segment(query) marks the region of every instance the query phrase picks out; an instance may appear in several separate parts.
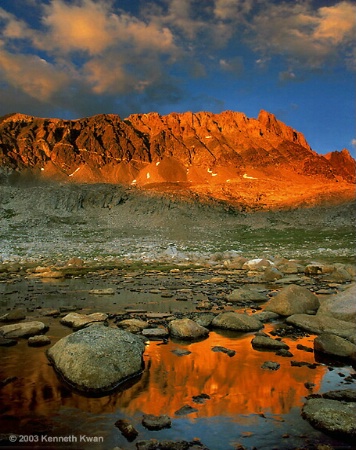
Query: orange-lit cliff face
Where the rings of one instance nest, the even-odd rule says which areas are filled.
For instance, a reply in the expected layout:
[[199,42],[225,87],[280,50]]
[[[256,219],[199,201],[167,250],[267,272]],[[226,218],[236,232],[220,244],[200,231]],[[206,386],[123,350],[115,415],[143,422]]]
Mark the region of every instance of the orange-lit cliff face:
[[302,134],[284,124],[273,115],[262,110],[257,119],[248,118],[244,113],[227,111],[219,114],[204,112],[194,114],[189,112],[162,116],[156,113],[131,115],[125,121],[116,115],[102,115],[71,121],[56,119],[43,119],[17,114],[6,116],[0,119],[0,167],[4,171],[26,171],[41,178],[64,181],[120,183],[163,191],[194,192],[202,196],[208,196],[230,202],[268,208],[272,207],[319,203],[323,201],[337,201],[354,198],[355,163],[347,151],[334,152],[324,157],[313,152]]

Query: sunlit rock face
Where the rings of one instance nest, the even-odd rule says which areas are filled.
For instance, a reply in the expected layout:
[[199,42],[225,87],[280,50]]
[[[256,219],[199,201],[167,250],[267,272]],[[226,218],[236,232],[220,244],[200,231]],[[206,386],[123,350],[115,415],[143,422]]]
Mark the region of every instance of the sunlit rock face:
[[327,200],[336,202],[354,197],[355,161],[346,150],[331,153],[325,156],[319,155],[311,149],[303,135],[280,121],[272,114],[262,110],[257,119],[249,118],[241,112],[226,111],[219,114],[206,112],[194,113],[172,113],[162,117],[159,113],[135,114],[123,120],[118,115],[108,114],[75,120],[45,119],[19,114],[8,115],[0,119],[0,173],[19,173],[51,180],[92,183],[117,183],[163,191],[191,193],[235,203],[256,206],[263,208],[295,204],[317,204]]

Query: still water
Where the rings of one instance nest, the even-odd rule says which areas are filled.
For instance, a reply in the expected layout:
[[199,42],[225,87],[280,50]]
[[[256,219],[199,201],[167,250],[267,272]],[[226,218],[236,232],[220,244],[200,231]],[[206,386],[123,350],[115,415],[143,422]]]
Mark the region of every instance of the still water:
[[[315,368],[291,366],[291,360],[315,363],[315,354],[295,348],[299,344],[313,348],[313,335],[296,340],[284,338],[294,356],[290,359],[270,352],[254,350],[250,342],[254,335],[250,333],[226,333],[211,331],[208,339],[192,343],[170,340],[166,343],[155,341],[147,343],[144,355],[145,367],[141,376],[111,394],[100,397],[86,396],[72,390],[56,375],[46,356],[46,348],[30,348],[25,340],[20,340],[15,347],[0,347],[0,381],[12,377],[12,381],[0,388],[0,430],[7,435],[11,433],[17,436],[33,436],[40,441],[9,444],[7,439],[0,440],[0,447],[16,448],[112,449],[116,447],[129,450],[136,448],[136,442],[143,439],[192,440],[197,437],[211,450],[230,450],[241,444],[246,448],[277,449],[312,448],[315,442],[327,443],[338,448],[352,448],[349,444],[335,440],[315,430],[299,416],[307,394],[323,392],[338,388],[345,389],[351,387],[343,380],[355,371],[351,366],[320,361]],[[0,284],[0,314],[5,313],[8,308],[26,306],[30,310],[28,319],[44,321],[49,327],[47,334],[53,344],[72,331],[59,323],[59,318],[41,316],[41,310],[76,304],[80,313],[102,312],[117,313],[128,307],[158,312],[194,312],[196,303],[201,300],[206,287],[194,290],[194,299],[187,301],[176,301],[153,293],[151,284],[184,287],[184,276],[152,274],[121,277],[77,279],[45,283],[32,279]],[[150,432],[141,424],[143,414],[168,415],[172,420],[172,428]],[[139,433],[136,440],[129,442],[114,425],[118,419],[128,419]],[[92,296],[88,291],[94,287],[113,287],[117,290],[114,296]],[[186,274],[186,282],[197,287],[208,275],[204,272],[196,272],[193,279]],[[280,363],[280,368],[275,371],[260,368],[266,360]],[[211,350],[215,346],[221,346],[236,352],[234,356]],[[49,443],[51,437],[67,437],[73,440],[66,443]],[[176,412],[186,404],[195,410],[183,416]],[[174,352],[178,349],[189,350],[189,354],[180,357]],[[202,394],[209,397],[197,403],[193,398]],[[276,324],[268,324],[263,331],[270,332]],[[305,386],[306,382],[314,384],[312,391]],[[83,436],[92,442],[79,441]]]

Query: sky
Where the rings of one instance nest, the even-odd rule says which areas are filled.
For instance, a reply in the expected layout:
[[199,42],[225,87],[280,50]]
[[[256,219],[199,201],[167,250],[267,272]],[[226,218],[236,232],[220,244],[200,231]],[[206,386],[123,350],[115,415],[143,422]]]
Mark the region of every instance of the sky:
[[73,119],[104,113],[118,114],[123,120],[131,114],[157,112],[163,115],[173,112],[206,111],[217,113],[227,110],[244,112],[248,117],[257,117],[261,109],[271,112],[280,120],[304,134],[312,149],[321,154],[347,147],[355,158],[356,144],[355,121],[356,23],[356,5],[355,1],[315,0],[101,0],[0,0],[0,115],[16,112],[42,117]]

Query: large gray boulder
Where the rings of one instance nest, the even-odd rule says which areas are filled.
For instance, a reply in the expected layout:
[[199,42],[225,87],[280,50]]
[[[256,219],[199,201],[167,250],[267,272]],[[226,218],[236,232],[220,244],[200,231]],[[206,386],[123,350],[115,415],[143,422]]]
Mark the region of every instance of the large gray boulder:
[[180,319],[170,321],[168,327],[170,335],[176,338],[188,340],[200,339],[206,337],[209,333],[208,329],[200,325],[196,322],[188,318]]
[[289,316],[295,314],[299,314],[306,313],[310,311],[316,311],[319,307],[319,302],[317,297],[306,288],[298,285],[289,285],[289,286],[282,288],[280,292],[266,304],[265,310],[273,312],[283,316]]
[[245,314],[233,312],[225,312],[220,314],[214,318],[211,324],[214,328],[226,329],[227,330],[240,331],[244,332],[257,331],[263,328],[264,326],[261,321],[252,316]]
[[351,358],[356,360],[356,345],[345,339],[339,336],[333,334],[325,333],[314,339],[314,349],[315,351],[335,356]]
[[331,333],[349,340],[352,342],[354,342],[356,335],[356,324],[349,322],[343,321],[329,316],[323,315],[296,314],[287,318],[286,321],[289,324],[296,326],[314,334]]
[[5,338],[25,338],[45,333],[49,327],[42,322],[36,321],[31,321],[29,322],[24,322],[13,324],[5,325],[0,328],[0,334]]
[[344,402],[322,398],[309,398],[306,402],[302,409],[302,417],[308,421],[316,428],[326,432],[339,435],[350,438],[352,437],[356,437],[356,423],[355,419],[356,415],[356,402]]
[[356,322],[356,283],[353,283],[350,287],[339,293],[329,297],[325,299],[320,302],[320,307],[318,310],[317,315],[322,315],[322,314],[336,318],[345,321]]
[[127,380],[142,372],[144,345],[140,338],[128,332],[96,324],[73,333],[63,338],[47,351],[47,356],[53,364],[55,369],[67,383],[84,392],[101,393],[107,392]]

